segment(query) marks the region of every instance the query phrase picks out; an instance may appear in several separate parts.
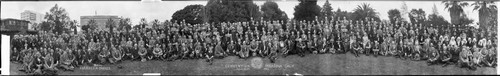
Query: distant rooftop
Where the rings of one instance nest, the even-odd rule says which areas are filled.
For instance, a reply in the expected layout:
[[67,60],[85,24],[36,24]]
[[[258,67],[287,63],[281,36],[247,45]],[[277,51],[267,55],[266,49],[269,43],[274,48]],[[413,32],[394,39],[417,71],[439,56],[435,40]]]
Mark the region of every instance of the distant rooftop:
[[80,18],[118,18],[118,16],[114,15],[94,15],[90,16],[80,16]]
[[28,21],[19,19],[9,18],[4,18],[6,19],[1,19],[2,21],[7,20],[12,20],[19,21],[23,21],[30,22]]

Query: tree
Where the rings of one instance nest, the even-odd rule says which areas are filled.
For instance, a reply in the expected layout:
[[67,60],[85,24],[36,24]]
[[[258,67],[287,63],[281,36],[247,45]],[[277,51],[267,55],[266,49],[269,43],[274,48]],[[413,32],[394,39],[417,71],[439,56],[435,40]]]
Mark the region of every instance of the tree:
[[151,25],[152,27],[150,28],[154,29],[158,29],[161,24],[159,20],[157,19],[153,20],[151,23],[153,24]]
[[36,30],[40,30],[40,23],[33,23],[30,29]]
[[431,24],[437,26],[445,26],[451,24],[447,21],[441,16],[437,14],[430,14],[428,17],[428,19],[425,23],[425,25],[430,25]]
[[432,14],[434,14],[438,15],[439,13],[435,4],[434,3],[432,10]]
[[420,24],[424,23],[425,19],[426,21],[425,15],[426,15],[425,11],[424,11],[421,9],[416,10],[418,9],[412,9],[408,16],[409,16],[410,20],[411,23],[414,24]]
[[140,22],[138,26],[140,28],[145,28],[147,26],[147,22],[145,18],[141,18]]
[[129,31],[130,30],[132,25],[130,21],[130,18],[120,18],[118,25],[120,26],[118,26],[118,30],[124,31],[122,30]]
[[114,32],[113,28],[114,29],[116,24],[112,18],[109,18],[107,22],[105,23],[106,25],[105,24],[106,28],[109,28],[108,32],[109,30],[112,34]]
[[333,20],[338,21],[336,19],[342,18],[341,19],[345,17],[345,18],[350,19],[352,19],[351,16],[352,13],[351,12],[343,11],[339,8],[338,9],[338,10],[334,12],[335,16],[335,19]]
[[199,24],[203,23],[202,17],[204,17],[200,14],[203,13],[202,10],[205,7],[202,5],[196,4],[198,5],[191,5],[187,6],[182,9],[177,11],[172,15],[172,19],[171,20],[172,22],[175,21],[178,23],[182,22],[180,21],[185,21],[186,23],[193,24]]
[[497,21],[496,19],[497,19],[496,17],[497,13],[495,12],[497,9],[495,3],[494,5],[494,1],[477,1],[471,5],[474,5],[474,10],[478,10],[479,12],[479,24],[481,28],[488,28],[484,26],[496,25],[494,24],[490,24],[490,22]]
[[40,23],[40,30],[45,31],[52,31],[53,27],[54,29],[54,24],[52,22],[44,21]]
[[392,9],[388,11],[388,17],[390,22],[394,24],[397,22],[395,21],[403,21],[404,20],[401,16],[401,12],[397,9]]
[[325,4],[323,6],[321,11],[321,15],[324,17],[319,19],[327,18],[325,19],[328,21],[332,20],[332,19],[334,15],[333,11],[332,13],[333,7],[332,9],[330,2],[329,4],[329,0],[326,0]]
[[373,19],[375,21],[380,21],[379,17],[378,16],[376,11],[375,13],[375,9],[371,8],[370,5],[371,4],[364,3],[360,5],[359,4],[355,10],[354,8],[354,11],[352,15],[353,16],[353,20],[358,20]]
[[409,20],[408,15],[409,12],[408,7],[406,3],[406,2],[403,1],[402,5],[399,11],[400,11],[401,15],[401,16],[403,19],[403,21],[405,21]]
[[279,8],[276,2],[271,1],[267,1],[262,5],[260,10],[263,12],[262,15],[263,20],[268,21],[275,21],[277,20],[282,21],[286,23],[286,22],[288,19],[287,14]]
[[253,4],[253,0],[209,0],[203,11],[204,16],[203,21],[204,19],[204,22],[214,23],[227,22],[240,22],[249,21],[252,19],[256,20],[260,20],[261,14],[258,8],[259,8],[254,2]]
[[70,20],[69,25],[70,27],[68,28],[72,29],[74,34],[77,34],[77,27],[81,27],[78,25],[77,26],[77,21],[75,20],[71,21]]
[[44,19],[45,19],[49,22],[53,23],[54,25],[52,29],[53,29],[52,32],[60,32],[58,33],[66,32],[68,31],[66,27],[65,29],[67,23],[70,22],[70,18],[69,18],[68,14],[64,8],[60,7],[56,4],[55,6],[51,8],[49,12],[46,12]]
[[469,18],[465,15],[463,15],[459,18],[459,22],[458,25],[468,25],[474,22],[474,20]]
[[448,10],[450,13],[451,20],[451,24],[456,25],[460,25],[461,22],[460,22],[462,15],[465,15],[463,11],[463,7],[465,7],[469,5],[468,3],[459,1],[445,1],[441,2],[445,5],[445,9],[449,9]]
[[139,25],[136,25],[132,27],[134,30],[139,31],[136,29],[141,29],[143,27]]
[[321,17],[321,12],[320,14],[321,8],[321,7],[317,5],[317,0],[299,0],[299,5],[295,6],[294,9],[295,10],[294,15],[294,19],[298,21],[303,21],[303,20],[307,21],[311,21],[316,19],[316,17]]
[[81,27],[82,30],[89,31],[95,31],[96,30],[98,26],[95,20],[94,19],[90,19],[92,20],[89,20],[89,22]]

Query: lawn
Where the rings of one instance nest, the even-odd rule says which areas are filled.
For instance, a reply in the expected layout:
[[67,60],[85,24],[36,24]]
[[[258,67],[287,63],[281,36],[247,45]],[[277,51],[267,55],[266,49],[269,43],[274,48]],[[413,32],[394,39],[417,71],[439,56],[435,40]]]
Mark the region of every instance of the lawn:
[[[269,59],[265,58],[258,58],[256,57],[247,59],[243,59],[233,56],[222,59],[216,59],[214,63],[211,65],[203,59],[191,60],[163,61],[159,61],[155,60],[143,62],[137,61],[126,61],[116,64],[108,64],[101,66],[85,66],[78,68],[74,71],[59,71],[59,75],[141,75],[144,73],[160,73],[163,75],[237,75],[259,75],[263,74],[268,75],[290,75],[296,73],[306,75],[331,75],[329,74],[338,75],[408,75],[406,74],[415,75],[457,75],[470,74],[474,75],[479,74],[496,74],[496,69],[489,67],[481,67],[474,71],[452,65],[444,67],[441,65],[433,65],[429,66],[425,61],[418,61],[404,60],[392,57],[387,57],[377,56],[379,57],[361,55],[359,58],[351,54],[325,54],[315,55],[309,54],[304,57],[300,57],[296,55],[285,57],[281,57],[274,63],[270,63]],[[25,74],[23,72],[17,71],[21,64],[15,63],[11,63],[11,75]]]

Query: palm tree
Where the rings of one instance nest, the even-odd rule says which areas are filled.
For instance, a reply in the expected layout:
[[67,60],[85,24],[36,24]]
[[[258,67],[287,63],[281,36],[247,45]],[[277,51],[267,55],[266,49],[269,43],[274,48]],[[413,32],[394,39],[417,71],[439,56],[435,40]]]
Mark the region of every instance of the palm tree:
[[463,14],[464,16],[463,7],[465,7],[469,5],[469,4],[465,2],[457,1],[451,1],[447,0],[449,1],[445,1],[441,2],[445,5],[445,9],[448,9],[449,13],[450,11],[451,23],[454,24],[460,24],[460,19],[462,16]]
[[115,25],[116,24],[112,18],[109,18],[107,22],[106,23],[106,27],[110,29],[108,31],[113,34],[113,30]]
[[494,19],[491,18],[495,18],[496,20],[496,16],[492,16],[497,14],[493,12],[498,9],[496,9],[496,4],[495,6],[494,1],[477,1],[471,5],[475,6],[474,7],[474,10],[478,10],[479,12],[479,24],[481,28],[486,28],[483,26],[491,25],[487,22],[489,22]]
[[152,27],[151,25],[152,29],[157,29],[159,27],[160,23],[161,22],[157,19],[154,19],[152,22]]
[[375,13],[375,9],[374,9],[369,5],[371,4],[364,3],[360,5],[359,4],[355,10],[354,8],[353,17],[354,15],[354,20],[364,20],[368,18],[369,19],[373,19],[375,21],[380,21],[379,17],[378,16],[376,11]]

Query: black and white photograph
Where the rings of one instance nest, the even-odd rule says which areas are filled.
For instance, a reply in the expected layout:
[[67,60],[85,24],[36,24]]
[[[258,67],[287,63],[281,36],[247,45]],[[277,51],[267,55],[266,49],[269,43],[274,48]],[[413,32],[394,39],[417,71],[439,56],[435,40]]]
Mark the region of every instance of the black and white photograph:
[[498,0],[425,0],[421,1],[413,0],[103,0],[2,0],[1,5],[1,24],[0,28],[1,40],[1,53],[0,75],[287,75],[299,76],[308,75],[498,75],[497,57]]

